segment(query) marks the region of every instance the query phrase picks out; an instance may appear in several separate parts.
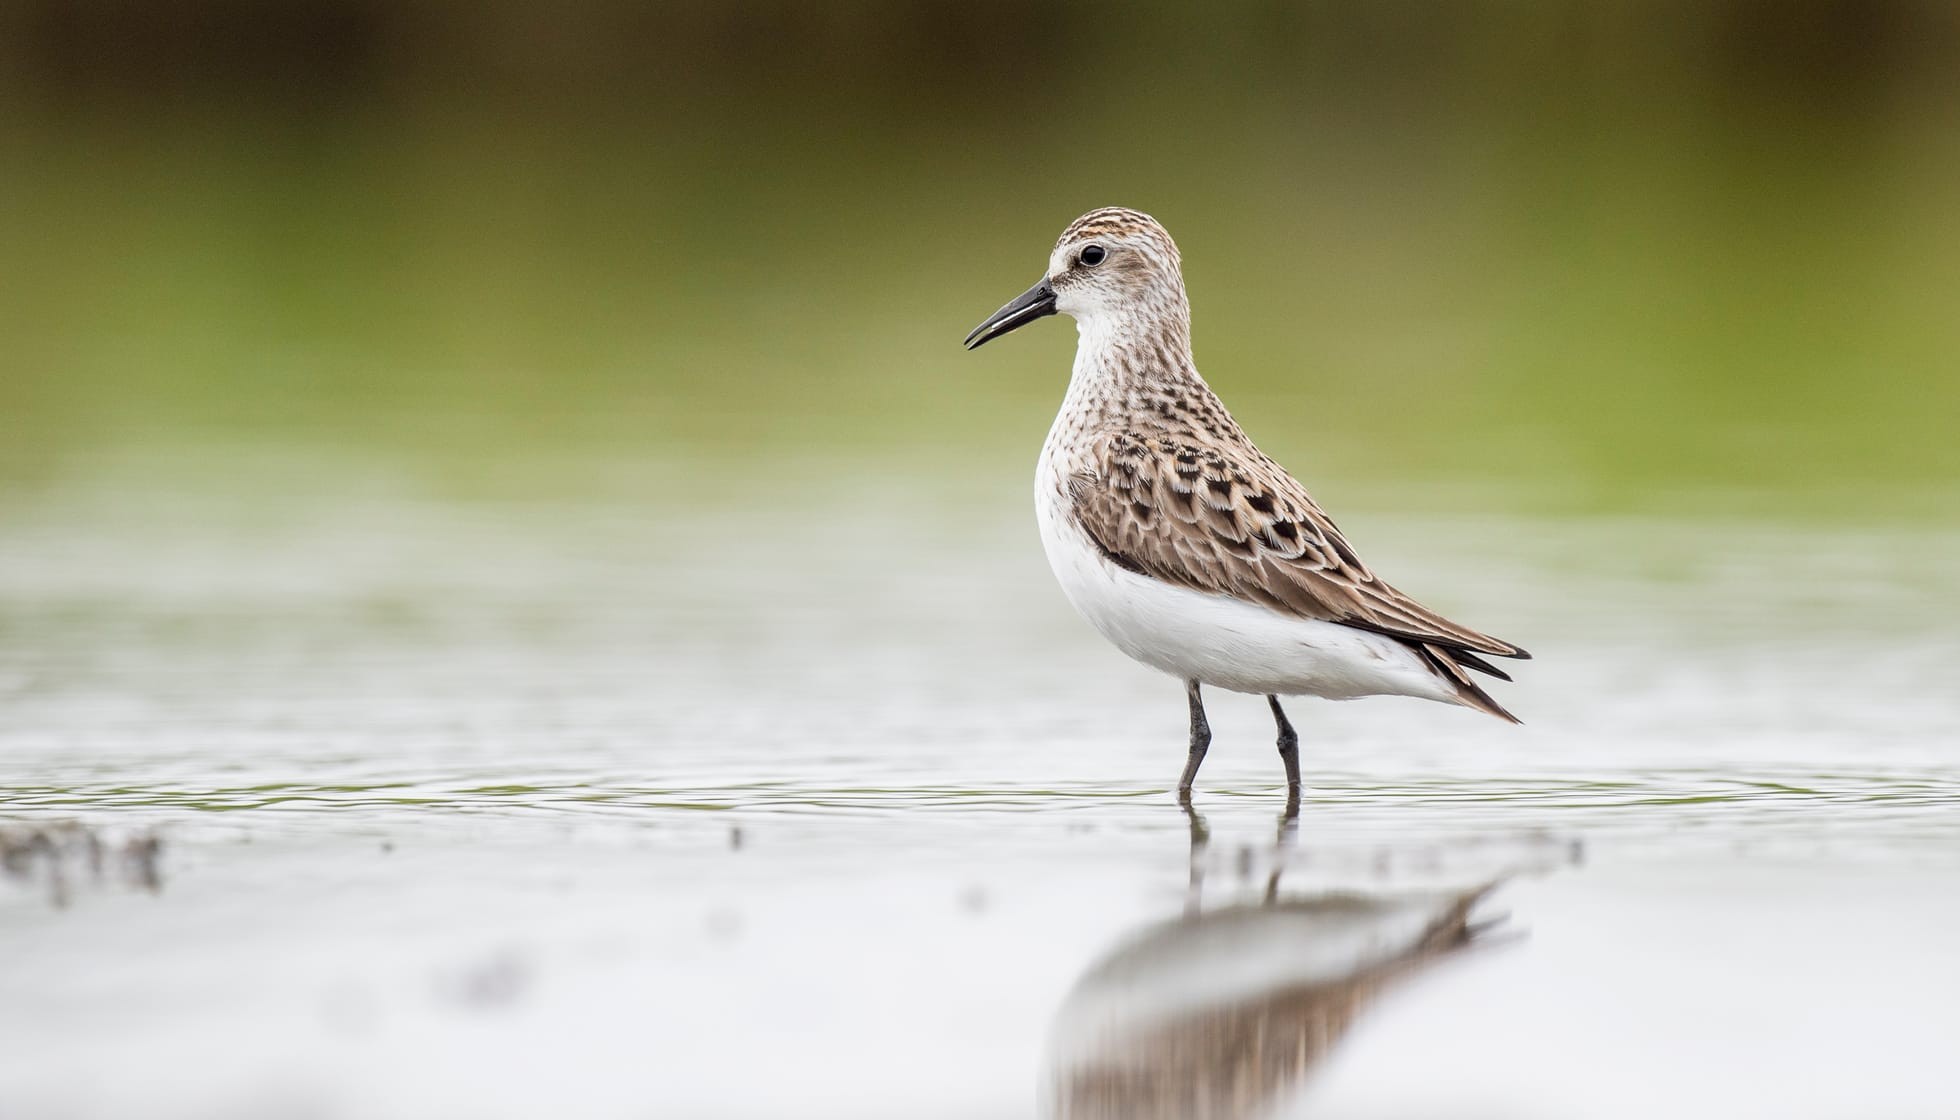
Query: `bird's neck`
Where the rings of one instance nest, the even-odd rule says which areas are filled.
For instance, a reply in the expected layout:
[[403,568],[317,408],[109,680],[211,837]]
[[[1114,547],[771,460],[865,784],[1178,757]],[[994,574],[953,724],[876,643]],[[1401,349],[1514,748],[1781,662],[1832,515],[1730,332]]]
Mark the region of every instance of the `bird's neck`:
[[1098,429],[1144,422],[1170,428],[1186,417],[1223,410],[1194,365],[1189,338],[1188,312],[1178,307],[1178,314],[1100,313],[1078,319],[1079,342],[1068,392],[1061,411],[1061,419],[1077,429]]

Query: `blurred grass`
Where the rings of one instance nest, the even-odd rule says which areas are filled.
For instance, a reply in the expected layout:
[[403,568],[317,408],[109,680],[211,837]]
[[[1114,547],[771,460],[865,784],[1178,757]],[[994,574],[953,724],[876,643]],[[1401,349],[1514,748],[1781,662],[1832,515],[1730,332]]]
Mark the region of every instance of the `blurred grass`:
[[[1951,508],[1960,473],[1960,98],[1938,52],[1811,72],[1837,55],[1707,57],[1675,26],[1607,5],[1578,20],[1488,4],[1428,22],[1411,15],[1288,25],[1285,10],[1248,4],[1217,20],[1151,7],[1113,42],[1068,37],[994,62],[969,89],[908,47],[909,68],[795,53],[773,77],[711,56],[647,89],[588,81],[441,82],[304,97],[227,97],[224,84],[150,101],[123,89],[57,98],[31,83],[0,112],[1,478],[24,486],[149,448],[296,447],[489,478],[584,455],[766,464],[816,454],[887,472],[1025,474],[1060,396],[1074,337],[1050,322],[971,356],[957,348],[966,329],[1034,278],[1059,227],[1091,205],[1132,204],[1164,218],[1184,247],[1200,365],[1267,449],[1320,487],[1475,485],[1513,493],[1521,505],[1629,509],[1699,493],[1808,507]],[[837,52],[876,29],[874,4],[833,33]]]

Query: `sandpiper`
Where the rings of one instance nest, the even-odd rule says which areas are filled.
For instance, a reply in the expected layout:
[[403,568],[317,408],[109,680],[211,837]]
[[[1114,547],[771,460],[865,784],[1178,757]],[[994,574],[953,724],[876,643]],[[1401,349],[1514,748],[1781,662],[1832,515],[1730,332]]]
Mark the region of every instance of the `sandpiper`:
[[1177,792],[1186,803],[1211,739],[1200,686],[1266,696],[1277,727],[1291,810],[1300,790],[1297,738],[1278,698],[1305,695],[1336,699],[1398,694],[1466,706],[1517,723],[1467,672],[1511,679],[1480,655],[1528,659],[1523,648],[1452,623],[1376,577],[1301,484],[1253,444],[1196,369],[1189,341],[1189,311],[1177,247],[1165,229],[1147,214],[1115,207],[1091,211],[1067,226],[1054,247],[1044,278],[973,329],[964,342],[970,350],[1044,316],[1064,312],[1077,320],[1079,343],[1067,392],[1042,450],[1036,477],[1037,518],[1046,554],[1068,600],[1101,634],[1131,658],[1183,680],[1189,705],[1189,747]]

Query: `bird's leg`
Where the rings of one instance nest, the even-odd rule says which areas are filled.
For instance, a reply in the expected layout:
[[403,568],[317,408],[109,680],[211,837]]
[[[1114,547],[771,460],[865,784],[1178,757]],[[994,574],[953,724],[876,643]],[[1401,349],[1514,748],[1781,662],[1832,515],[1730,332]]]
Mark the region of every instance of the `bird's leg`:
[[1287,802],[1286,813],[1288,817],[1297,817],[1301,785],[1298,756],[1298,737],[1283,710],[1276,695],[1268,694],[1268,700],[1277,725],[1277,746],[1284,766],[1287,782]]
[[1199,682],[1194,679],[1186,682],[1190,721],[1190,735],[1187,762],[1180,778],[1178,789],[1180,803],[1188,806],[1195,777],[1206,755],[1211,737],[1200,694]]

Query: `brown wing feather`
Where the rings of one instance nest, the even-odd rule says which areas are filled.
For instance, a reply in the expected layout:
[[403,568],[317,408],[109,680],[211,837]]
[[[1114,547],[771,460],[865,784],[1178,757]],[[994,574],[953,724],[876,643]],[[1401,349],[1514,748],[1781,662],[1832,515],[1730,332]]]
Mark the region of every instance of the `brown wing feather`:
[[1299,483],[1248,443],[1232,455],[1174,438],[1123,433],[1093,441],[1083,471],[1070,478],[1072,512],[1086,533],[1117,563],[1174,584],[1254,602],[1300,618],[1335,622],[1383,633],[1432,650],[1450,663],[1450,677],[1467,679],[1458,663],[1495,672],[1476,657],[1452,657],[1453,652],[1528,659],[1522,648],[1449,621],[1377,578]]

